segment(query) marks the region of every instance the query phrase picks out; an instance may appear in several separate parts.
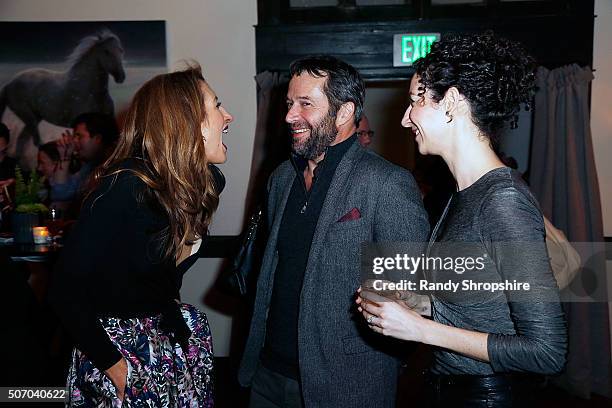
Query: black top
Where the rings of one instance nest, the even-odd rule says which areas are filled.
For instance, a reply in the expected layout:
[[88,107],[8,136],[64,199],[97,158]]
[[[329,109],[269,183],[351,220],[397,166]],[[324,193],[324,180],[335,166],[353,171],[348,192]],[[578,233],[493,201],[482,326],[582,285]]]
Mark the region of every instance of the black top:
[[434,230],[431,240],[438,242],[429,248],[438,254],[453,245],[456,251],[461,242],[460,252],[464,257],[469,250],[474,252],[469,256],[482,256],[485,260],[483,270],[471,269],[458,274],[454,271],[437,271],[427,277],[437,282],[469,280],[476,283],[530,283],[530,289],[517,291],[461,290],[454,292],[450,290],[434,292],[432,299],[432,313],[435,321],[448,325],[489,334],[488,339],[488,351],[490,363],[481,362],[445,349],[436,350],[433,372],[439,374],[468,374],[483,375],[502,372],[523,372],[544,374],[557,373],[564,366],[567,347],[567,334],[564,316],[560,305],[557,285],[550,268],[545,242],[545,231],[542,216],[537,202],[517,172],[505,167],[491,170],[469,187],[453,195],[443,216]]
[[[121,359],[121,354],[109,339],[98,318],[105,316],[124,318],[144,317],[162,313],[164,322],[174,333],[179,342],[183,341],[190,335],[174,299],[179,299],[181,276],[173,258],[164,258],[165,241],[162,234],[170,224],[164,211],[154,200],[147,196],[144,182],[128,169],[115,176],[105,177],[97,189],[88,196],[58,263],[49,296],[52,304],[80,350],[102,371],[108,368]],[[123,168],[134,168],[136,162],[128,161]],[[190,263],[195,254],[184,262]]]
[[293,154],[292,159],[297,175],[292,186],[279,228],[277,249],[279,258],[274,277],[273,289],[267,323],[266,337],[261,357],[262,363],[268,368],[294,379],[299,378],[298,351],[298,322],[301,290],[310,251],[311,243],[323,204],[336,169],[342,158],[356,139],[355,135],[341,143],[327,148],[324,158],[316,167],[310,191],[306,190],[303,173],[308,161]]
[[17,163],[16,159],[6,156],[0,163],[0,180],[5,180],[15,178],[15,168]]

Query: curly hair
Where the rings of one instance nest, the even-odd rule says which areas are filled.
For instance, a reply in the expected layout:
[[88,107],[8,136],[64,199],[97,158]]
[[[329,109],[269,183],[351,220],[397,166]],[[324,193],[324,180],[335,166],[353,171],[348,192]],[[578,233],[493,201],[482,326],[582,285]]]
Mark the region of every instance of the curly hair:
[[[154,198],[168,215],[169,226],[159,237],[166,247],[165,256],[179,258],[183,245],[192,243],[194,236],[201,237],[205,235],[219,201],[219,195],[214,184],[214,177],[208,166],[200,124],[206,121],[205,99],[201,87],[205,80],[198,64],[184,70],[156,76],[144,84],[136,93],[127,112],[122,134],[112,155],[95,173],[95,183],[99,183],[101,178],[111,176],[124,171],[131,171],[147,185],[147,195]],[[121,168],[120,163],[131,158],[142,164],[135,170]]]
[[472,120],[481,132],[488,137],[493,147],[497,146],[500,132],[506,122],[510,122],[511,128],[516,128],[518,121],[518,114],[523,103],[528,111],[535,91],[535,61],[519,43],[498,37],[488,32],[483,34],[474,34],[450,35],[432,45],[430,53],[415,62],[414,66],[421,83],[420,93],[429,91],[433,100],[439,102],[450,87],[455,87],[467,100],[470,105]]

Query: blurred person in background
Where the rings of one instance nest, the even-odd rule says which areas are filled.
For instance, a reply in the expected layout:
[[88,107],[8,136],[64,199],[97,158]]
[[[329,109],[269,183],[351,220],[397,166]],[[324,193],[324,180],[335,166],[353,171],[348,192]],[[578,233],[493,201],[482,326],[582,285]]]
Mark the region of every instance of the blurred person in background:
[[57,170],[56,176],[57,180],[54,187],[56,193],[66,200],[76,199],[80,202],[88,187],[91,175],[98,166],[102,165],[115,149],[119,136],[119,131],[114,117],[107,114],[95,112],[89,112],[77,116],[72,122],[72,131],[66,130],[57,142],[57,146],[62,164]]
[[369,121],[367,117],[364,112],[359,122],[359,125],[356,131],[357,132],[358,140],[362,147],[366,148],[369,147],[372,142],[372,138],[374,137],[374,132],[375,131],[371,130]]

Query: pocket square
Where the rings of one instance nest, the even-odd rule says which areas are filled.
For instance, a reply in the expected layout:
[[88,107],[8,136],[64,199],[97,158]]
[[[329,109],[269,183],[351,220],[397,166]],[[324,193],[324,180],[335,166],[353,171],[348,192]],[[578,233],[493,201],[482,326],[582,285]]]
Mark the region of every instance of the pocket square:
[[344,222],[349,221],[356,220],[361,218],[361,214],[358,208],[354,208],[337,220],[337,222]]

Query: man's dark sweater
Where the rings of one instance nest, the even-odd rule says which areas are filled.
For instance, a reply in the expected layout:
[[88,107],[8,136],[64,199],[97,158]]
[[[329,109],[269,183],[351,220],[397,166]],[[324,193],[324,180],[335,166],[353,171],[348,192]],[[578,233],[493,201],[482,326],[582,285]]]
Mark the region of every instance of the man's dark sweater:
[[318,164],[315,170],[311,189],[307,192],[303,175],[307,163],[306,159],[293,155],[292,159],[297,175],[291,189],[280,226],[277,249],[279,258],[275,274],[271,302],[267,322],[266,337],[260,360],[266,367],[287,377],[297,379],[299,375],[298,354],[298,323],[301,290],[313,236],[328,190],[337,167],[345,153],[356,140],[354,136],[336,145],[328,147],[323,161]]

